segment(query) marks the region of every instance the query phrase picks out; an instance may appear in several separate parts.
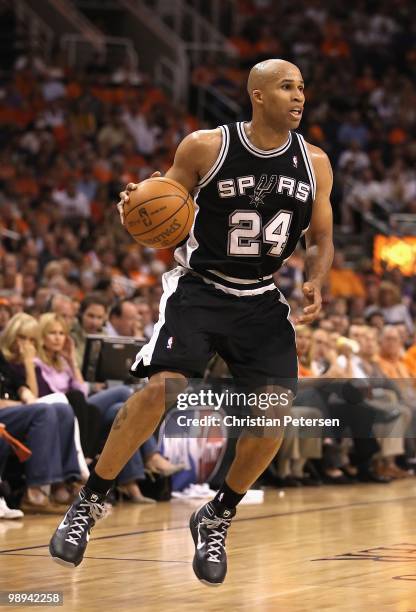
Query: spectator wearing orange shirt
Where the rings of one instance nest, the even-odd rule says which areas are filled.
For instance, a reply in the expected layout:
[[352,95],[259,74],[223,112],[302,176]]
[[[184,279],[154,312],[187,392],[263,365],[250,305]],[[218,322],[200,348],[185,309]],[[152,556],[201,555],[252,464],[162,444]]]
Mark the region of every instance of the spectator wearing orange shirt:
[[298,361],[299,377],[312,377],[313,375],[311,367],[312,328],[305,325],[296,325],[296,342]]
[[392,378],[405,378],[409,377],[409,372],[403,360],[403,347],[400,336],[399,330],[394,325],[386,325],[381,333],[380,340],[380,352],[378,361],[381,368],[387,377]]
[[346,267],[344,255],[341,251],[337,251],[335,254],[332,268],[329,275],[330,285],[330,290],[333,297],[365,297],[365,289],[363,283],[357,273]]
[[325,37],[321,45],[320,49],[323,55],[330,59],[338,60],[348,58],[350,55],[350,49],[349,45],[342,35],[342,31],[340,25],[334,22],[328,22],[325,27]]
[[403,357],[403,361],[411,375],[416,378],[416,344],[413,344],[407,351],[404,355]]

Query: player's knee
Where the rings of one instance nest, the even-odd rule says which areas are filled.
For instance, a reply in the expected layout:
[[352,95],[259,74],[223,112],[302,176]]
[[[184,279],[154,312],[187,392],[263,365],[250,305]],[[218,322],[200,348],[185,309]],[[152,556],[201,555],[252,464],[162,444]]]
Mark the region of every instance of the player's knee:
[[171,376],[166,373],[160,373],[151,378],[148,385],[140,392],[149,410],[156,411],[160,414],[165,410],[172,406],[176,400],[178,394],[186,388],[187,382],[185,377],[180,375],[175,375]]
[[152,377],[146,389],[149,396],[149,401],[165,410],[169,409],[175,402],[179,394],[184,391],[187,385],[187,379],[182,375],[178,373],[161,372]]

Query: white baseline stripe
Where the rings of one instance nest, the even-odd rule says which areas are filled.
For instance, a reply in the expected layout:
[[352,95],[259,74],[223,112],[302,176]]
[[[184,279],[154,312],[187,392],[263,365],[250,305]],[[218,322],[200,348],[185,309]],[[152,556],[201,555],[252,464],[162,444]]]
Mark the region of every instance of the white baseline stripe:
[[152,355],[161,330],[165,322],[165,317],[166,303],[169,297],[176,291],[179,280],[187,271],[179,266],[163,274],[162,278],[163,292],[160,303],[159,310],[159,319],[154,328],[154,330],[151,338],[147,344],[143,346],[137,355],[134,363],[131,368],[134,372],[142,359],[144,366],[150,366]]

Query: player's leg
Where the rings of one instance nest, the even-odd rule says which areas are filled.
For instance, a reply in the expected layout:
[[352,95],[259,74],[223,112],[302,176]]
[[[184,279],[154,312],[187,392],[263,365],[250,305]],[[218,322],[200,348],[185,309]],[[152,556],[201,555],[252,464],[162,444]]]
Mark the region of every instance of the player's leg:
[[225,482],[228,487],[239,495],[244,495],[248,490],[252,486],[268,467],[278,451],[281,445],[283,438],[283,433],[277,438],[267,437],[261,438],[245,435],[241,436],[237,443],[235,457],[231,466],[227,474]]
[[147,386],[129,398],[118,413],[96,467],[86,484],[68,511],[52,537],[49,548],[52,558],[60,564],[75,567],[81,563],[89,538],[90,531],[98,519],[102,518],[105,512],[104,500],[116,477],[137,449],[155,430],[165,411],[175,400],[177,396],[186,386],[186,376],[176,372],[159,372],[150,378]]
[[[262,413],[267,417],[277,417],[283,424],[283,416],[289,412],[297,377],[297,361],[294,330],[288,319],[288,306],[280,301],[280,294],[277,290],[252,298],[228,298],[232,301],[227,324],[228,334],[223,334],[223,338],[217,348],[229,367],[234,378],[246,388],[247,382],[251,388],[277,394],[283,401],[269,405],[267,411],[255,407],[253,417]],[[214,499],[191,516],[190,529],[196,546],[193,567],[198,578],[206,584],[217,585],[224,581],[227,569],[225,542],[227,531],[236,512],[236,507],[252,484],[259,478],[279,449],[283,436],[283,428],[273,427],[261,433],[258,429],[245,432],[238,442],[235,457],[224,482]],[[282,392],[286,392],[287,404],[283,399]],[[270,380],[272,387],[264,387]]]
[[255,433],[247,431],[240,436],[237,442],[235,456],[223,484],[213,500],[209,502],[192,514],[190,521],[190,527],[196,548],[193,564],[194,571],[200,581],[210,586],[218,586],[224,581],[227,570],[227,561],[225,549],[225,543],[227,532],[232,520],[236,513],[236,507],[249,489],[261,475],[275,456],[283,440],[283,427],[274,427],[269,431],[262,433],[256,429]]
[[116,476],[136,450],[154,431],[163,415],[165,408],[171,405],[186,385],[185,374],[193,373],[202,376],[212,352],[208,336],[203,331],[204,314],[209,306],[205,295],[200,296],[192,281],[181,267],[164,274],[163,279],[164,292],[160,304],[160,316],[151,339],[139,352],[132,370],[141,377],[149,376],[153,372],[148,386],[129,398],[117,416],[105,446],[95,469],[77,500],[69,510],[51,540],[50,553],[56,561],[73,567],[81,563],[91,529],[104,512],[104,499]]

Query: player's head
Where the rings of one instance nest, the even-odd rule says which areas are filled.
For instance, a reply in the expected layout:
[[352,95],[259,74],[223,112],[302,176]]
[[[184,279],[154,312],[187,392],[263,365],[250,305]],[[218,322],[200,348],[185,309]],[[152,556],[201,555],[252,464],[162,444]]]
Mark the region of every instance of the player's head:
[[253,111],[253,117],[261,118],[273,127],[278,128],[296,129],[299,125],[301,119],[305,99],[304,94],[304,85],[302,75],[298,67],[290,62],[280,59],[269,59],[256,64],[249,73],[247,88],[251,100]]

